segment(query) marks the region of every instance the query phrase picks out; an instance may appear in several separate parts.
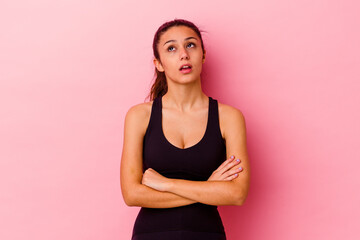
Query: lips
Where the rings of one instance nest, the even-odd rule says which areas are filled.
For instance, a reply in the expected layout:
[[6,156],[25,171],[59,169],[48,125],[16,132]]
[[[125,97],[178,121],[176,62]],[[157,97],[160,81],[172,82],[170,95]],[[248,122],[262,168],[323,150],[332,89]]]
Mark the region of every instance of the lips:
[[[191,69],[192,67],[192,65],[190,64],[185,64],[181,65],[182,66],[178,69],[180,70],[185,69]],[[186,66],[188,67],[185,67]]]

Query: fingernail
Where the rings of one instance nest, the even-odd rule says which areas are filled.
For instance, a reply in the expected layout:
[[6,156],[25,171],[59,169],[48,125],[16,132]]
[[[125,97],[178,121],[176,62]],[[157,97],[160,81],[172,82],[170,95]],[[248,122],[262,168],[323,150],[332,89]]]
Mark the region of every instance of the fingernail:
[[235,175],[236,176],[238,176],[237,172]]
[[242,167],[239,167],[239,170],[242,170]]
[[233,159],[234,157],[232,154],[231,158]]
[[238,162],[240,162],[240,159],[235,160]]

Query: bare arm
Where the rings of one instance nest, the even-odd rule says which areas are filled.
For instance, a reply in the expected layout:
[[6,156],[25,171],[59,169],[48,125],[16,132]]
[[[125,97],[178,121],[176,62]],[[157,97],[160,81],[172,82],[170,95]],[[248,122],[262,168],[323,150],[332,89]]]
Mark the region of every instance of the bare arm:
[[144,174],[143,183],[151,187],[160,191],[169,192],[206,204],[213,205],[242,205],[247,197],[250,180],[250,168],[246,145],[246,134],[245,119],[240,111],[231,107],[226,107],[226,128],[225,133],[227,156],[231,152],[241,160],[242,166],[242,173],[231,181],[193,181],[178,179],[169,179],[164,177],[152,169],[148,169]]
[[197,202],[194,200],[188,199],[184,197],[168,192],[163,192],[153,189],[141,184],[136,187],[136,192],[133,193],[134,197],[133,201],[126,204],[130,206],[135,206],[153,208],[170,208],[192,204]]
[[125,117],[124,130],[123,146],[120,170],[120,181],[122,194],[125,202],[128,206],[139,206],[153,208],[168,208],[188,205],[196,202],[196,201],[168,192],[161,192],[144,185],[140,183],[143,175],[142,170],[142,156],[143,138],[146,130],[147,124],[144,118],[149,119],[149,114],[146,110],[146,106],[137,105],[129,109],[129,110]]

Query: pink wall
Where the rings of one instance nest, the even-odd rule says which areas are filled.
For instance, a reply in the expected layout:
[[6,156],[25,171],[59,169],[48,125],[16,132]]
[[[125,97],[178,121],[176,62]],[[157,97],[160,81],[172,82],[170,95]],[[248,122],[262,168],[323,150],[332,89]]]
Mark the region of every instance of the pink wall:
[[207,56],[202,80],[205,93],[223,102],[241,109],[247,121],[248,143],[252,172],[250,192],[246,204],[240,207],[219,206],[229,240],[244,239],[296,240],[311,239],[359,239],[360,195],[359,191],[360,179],[358,172],[360,153],[359,141],[360,63],[359,3],[355,1],[288,0],[222,1],[218,3],[206,1],[80,1],[9,0],[0,2],[0,226],[0,239],[13,240],[61,240],[130,239],[133,223],[139,208],[126,206],[122,200],[119,181],[119,170],[122,145],[124,115],[131,106],[143,101],[150,88],[153,72],[151,43],[156,29],[165,21],[180,18],[191,20],[203,30]]

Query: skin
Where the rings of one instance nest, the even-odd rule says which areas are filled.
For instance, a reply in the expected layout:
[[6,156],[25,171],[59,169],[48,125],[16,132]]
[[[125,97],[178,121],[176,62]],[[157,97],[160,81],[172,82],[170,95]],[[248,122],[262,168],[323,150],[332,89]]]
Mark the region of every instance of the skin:
[[[130,108],[126,115],[125,120],[123,148],[120,172],[120,179],[122,192],[125,202],[129,206],[136,206],[156,208],[167,208],[187,205],[198,202],[211,205],[242,205],[247,197],[250,181],[250,167],[246,144],[246,129],[244,116],[237,108],[218,102],[219,108],[219,121],[221,133],[226,143],[227,160],[214,171],[207,181],[193,181],[181,179],[168,179],[150,167],[142,174],[142,142],[151,114],[151,108],[153,101],[146,103],[141,103]],[[176,26],[169,29],[162,35],[158,46],[160,59],[154,59],[154,65],[160,71],[165,72],[169,91],[163,97],[163,131],[166,138],[173,146],[180,148],[187,148],[198,143],[204,134],[207,121],[208,97],[202,92],[200,75],[205,58],[205,53],[202,49],[200,39],[192,29],[185,26]],[[192,73],[183,74],[179,70],[180,66],[189,62],[192,66]]]

